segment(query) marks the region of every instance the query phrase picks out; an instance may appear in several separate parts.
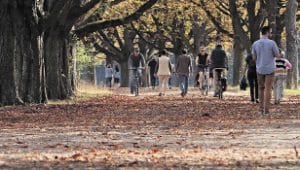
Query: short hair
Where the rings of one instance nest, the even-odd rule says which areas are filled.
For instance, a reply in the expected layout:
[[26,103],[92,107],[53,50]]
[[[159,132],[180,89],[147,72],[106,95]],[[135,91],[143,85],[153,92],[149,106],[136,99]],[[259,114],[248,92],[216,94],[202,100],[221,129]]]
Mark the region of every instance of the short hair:
[[160,57],[162,55],[166,55],[167,54],[166,50],[162,50],[161,52],[160,50]]
[[182,53],[185,54],[187,54],[187,49],[182,49]]
[[222,48],[222,45],[218,44],[217,43],[216,48]]
[[271,30],[270,26],[264,26],[263,28],[262,26],[261,33],[263,35],[264,35],[268,33],[269,31],[270,33],[270,28]]

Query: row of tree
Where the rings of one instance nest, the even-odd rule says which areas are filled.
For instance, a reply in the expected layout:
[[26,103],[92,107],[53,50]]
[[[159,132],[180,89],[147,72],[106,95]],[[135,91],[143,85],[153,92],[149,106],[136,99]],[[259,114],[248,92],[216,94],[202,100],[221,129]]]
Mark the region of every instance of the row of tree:
[[250,54],[253,42],[260,38],[260,28],[267,24],[271,26],[273,30],[274,39],[280,48],[286,48],[288,58],[294,65],[293,70],[289,71],[288,87],[297,88],[298,74],[297,36],[296,25],[298,6],[297,0],[258,0],[241,1],[231,0],[222,1],[220,0],[191,0],[183,2],[179,1],[178,2],[161,0],[158,5],[147,11],[139,20],[129,24],[118,27],[101,30],[94,36],[87,37],[85,43],[94,47],[99,52],[106,54],[110,60],[114,60],[121,64],[121,69],[123,74],[122,81],[123,86],[128,85],[127,64],[127,60],[131,49],[135,43],[140,45],[145,56],[152,56],[146,53],[151,52],[155,49],[166,49],[171,52],[176,56],[178,56],[183,46],[189,49],[193,54],[197,54],[198,48],[202,45],[207,46],[215,43],[216,39],[219,38],[232,45],[233,69],[233,85],[238,85],[242,73],[244,56],[245,51]]
[[201,45],[210,45],[222,33],[222,41],[233,42],[234,70],[234,85],[238,84],[243,58],[243,51],[250,52],[251,44],[259,38],[259,30],[263,25],[268,24],[272,26],[276,41],[282,48],[283,36],[285,31],[287,53],[288,59],[295,65],[289,76],[289,86],[297,87],[298,74],[296,43],[297,39],[296,22],[298,7],[297,0],[252,0],[244,1],[228,0],[224,1],[218,0],[191,0],[185,1],[149,0],[26,0],[0,0],[0,103],[6,105],[15,104],[47,102],[48,99],[64,99],[72,95],[75,89],[74,75],[75,42],[81,39],[87,46],[95,48],[99,52],[104,53],[110,60],[114,60],[120,63],[122,72],[122,85],[127,85],[128,80],[127,65],[127,59],[134,45],[139,44],[143,53],[150,57],[154,50],[167,49],[176,56],[180,53],[181,48],[186,47],[195,54]]
[[[137,19],[148,9],[152,7],[158,0],[148,0],[141,5],[133,12],[121,18],[103,18],[101,12],[94,13],[94,11],[104,11],[126,1],[124,0],[1,0],[0,3],[0,84],[0,103],[4,105],[47,102],[48,99],[64,99],[72,95],[74,91],[74,87],[72,65],[72,61],[74,53],[73,47],[76,37],[80,38],[99,30],[125,24]],[[90,20],[94,15],[98,15],[96,20]]]

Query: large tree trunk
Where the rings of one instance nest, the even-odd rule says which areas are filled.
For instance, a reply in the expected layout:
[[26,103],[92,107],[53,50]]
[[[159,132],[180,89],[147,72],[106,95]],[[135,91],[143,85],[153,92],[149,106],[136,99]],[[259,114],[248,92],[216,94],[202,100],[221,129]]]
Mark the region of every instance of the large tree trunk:
[[129,83],[129,72],[128,67],[128,63],[125,59],[125,61],[121,61],[120,63],[121,71],[121,87],[128,87]]
[[2,105],[6,105],[30,103],[39,103],[47,101],[47,96],[45,92],[44,69],[44,64],[42,52],[43,42],[43,36],[39,31],[37,23],[38,18],[37,13],[37,9],[35,1],[31,1],[2,0],[0,3],[1,12],[0,13],[0,88],[0,102]]
[[69,65],[71,60],[68,58],[72,55],[70,54],[71,48],[69,38],[64,32],[57,30],[48,30],[45,39],[45,45],[44,49],[46,62],[46,74],[47,88],[47,92],[49,99],[57,100],[58,99],[65,99],[69,97],[73,94],[73,89],[71,85],[71,76],[70,72],[71,72]]
[[243,54],[243,49],[241,45],[241,41],[239,37],[236,36],[234,39],[233,56],[233,86],[237,86],[239,84],[240,76],[240,72],[242,68]]
[[297,0],[289,0],[287,4],[286,23],[286,27],[287,37],[286,41],[287,53],[287,57],[289,61],[293,64],[292,70],[289,71],[288,75],[287,88],[292,88],[297,89],[298,85],[298,76],[299,72],[298,67],[298,58],[297,39],[296,20],[296,16],[298,5],[298,4]]

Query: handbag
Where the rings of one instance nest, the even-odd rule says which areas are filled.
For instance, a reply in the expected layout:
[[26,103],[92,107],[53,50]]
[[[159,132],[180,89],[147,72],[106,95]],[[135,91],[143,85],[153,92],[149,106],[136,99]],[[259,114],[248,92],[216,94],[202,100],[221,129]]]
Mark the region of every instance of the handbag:
[[246,77],[245,74],[241,80],[240,85],[240,90],[246,90],[248,86]]

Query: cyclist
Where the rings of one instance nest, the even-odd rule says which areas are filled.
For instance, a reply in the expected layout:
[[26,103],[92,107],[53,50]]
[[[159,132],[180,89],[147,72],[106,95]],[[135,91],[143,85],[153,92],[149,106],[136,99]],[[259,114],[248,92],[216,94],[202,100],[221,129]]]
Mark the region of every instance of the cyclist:
[[213,50],[210,58],[211,66],[210,64],[212,71],[213,69],[213,81],[214,93],[214,97],[218,97],[219,86],[217,85],[220,77],[219,76],[221,72],[225,72],[223,73],[226,74],[226,70],[228,69],[228,60],[227,56],[225,52],[222,48],[222,45],[218,44],[214,50]]
[[135,94],[134,93],[137,87],[136,86],[136,80],[135,75],[138,74],[140,78],[141,74],[141,70],[138,69],[140,68],[144,68],[145,66],[145,61],[144,57],[140,52],[140,50],[137,46],[135,49],[134,47],[133,53],[129,56],[128,65],[129,69],[131,69],[130,86],[130,90],[131,94]]
[[196,58],[196,63],[198,67],[198,71],[199,77],[198,81],[199,83],[199,88],[202,89],[203,89],[203,81],[202,81],[203,79],[204,73],[207,79],[209,78],[208,63],[208,53],[207,55],[206,50],[204,46],[201,46],[199,49],[199,53]]

